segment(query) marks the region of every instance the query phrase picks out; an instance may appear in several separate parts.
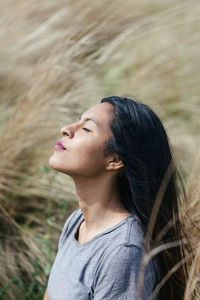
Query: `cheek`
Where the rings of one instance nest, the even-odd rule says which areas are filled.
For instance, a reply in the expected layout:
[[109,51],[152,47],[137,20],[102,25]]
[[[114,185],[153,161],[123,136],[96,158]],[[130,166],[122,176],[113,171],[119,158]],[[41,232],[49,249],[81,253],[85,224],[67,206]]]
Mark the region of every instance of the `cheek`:
[[74,156],[74,162],[79,170],[89,174],[102,171],[105,167],[105,162],[104,149],[103,145],[87,145],[87,147],[82,147],[78,152],[76,158]]

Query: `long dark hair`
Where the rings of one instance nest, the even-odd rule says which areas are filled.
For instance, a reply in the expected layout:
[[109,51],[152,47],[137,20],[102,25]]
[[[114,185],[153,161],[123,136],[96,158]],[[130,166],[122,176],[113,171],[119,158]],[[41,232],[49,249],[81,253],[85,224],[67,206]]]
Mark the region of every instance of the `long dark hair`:
[[[183,299],[187,276],[187,264],[183,260],[184,256],[184,232],[183,227],[179,219],[180,195],[183,200],[185,195],[183,186],[180,175],[174,161],[166,132],[161,122],[149,106],[132,99],[113,96],[101,99],[101,103],[108,102],[112,104],[114,108],[114,118],[110,125],[113,135],[107,144],[107,148],[114,153],[118,154],[124,165],[124,171],[119,177],[119,182],[118,187],[123,205],[128,211],[137,215],[149,240],[150,250],[154,247],[169,244],[169,247],[164,248],[153,258],[157,261],[159,268],[157,278],[161,281],[172,268],[175,268],[171,275],[162,287],[157,295],[159,299],[166,300],[164,299],[176,300]],[[153,208],[157,218],[150,225],[149,223],[152,216]],[[158,198],[158,194],[162,198],[162,202]],[[164,181],[162,192],[160,189]],[[175,267],[182,261],[183,261],[177,268]],[[182,187],[182,193],[179,192]]]

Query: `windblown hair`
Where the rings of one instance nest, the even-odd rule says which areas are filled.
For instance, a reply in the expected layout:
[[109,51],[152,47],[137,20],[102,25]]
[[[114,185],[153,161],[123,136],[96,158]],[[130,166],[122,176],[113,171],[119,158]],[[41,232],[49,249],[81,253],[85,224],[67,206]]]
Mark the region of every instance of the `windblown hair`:
[[[153,259],[159,265],[159,272],[155,275],[160,282],[173,267],[174,270],[166,282],[161,288],[157,296],[159,300],[181,300],[183,299],[187,278],[187,266],[184,260],[184,238],[186,237],[179,217],[180,195],[181,199],[185,199],[185,193],[180,174],[175,164],[169,144],[168,138],[164,128],[161,122],[154,112],[146,105],[132,99],[113,96],[104,98],[100,102],[108,102],[112,104],[114,108],[114,118],[110,125],[113,135],[107,144],[108,150],[118,154],[124,165],[124,171],[119,177],[119,182],[118,186],[123,206],[130,212],[136,214],[142,225],[145,233],[148,238],[150,246],[148,251],[158,246],[168,244],[170,247],[164,247]],[[152,217],[155,217],[155,221],[151,227],[150,224]],[[162,200],[158,199],[158,194]],[[163,184],[162,192],[160,189]],[[156,217],[152,215],[156,213]]]

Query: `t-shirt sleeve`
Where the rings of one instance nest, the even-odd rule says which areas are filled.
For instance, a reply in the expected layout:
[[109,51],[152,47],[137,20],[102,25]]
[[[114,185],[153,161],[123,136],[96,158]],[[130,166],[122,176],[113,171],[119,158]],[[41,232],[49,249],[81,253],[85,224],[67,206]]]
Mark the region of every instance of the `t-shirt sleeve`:
[[[138,277],[142,255],[141,249],[136,246],[132,245],[123,245],[119,246],[111,252],[106,254],[98,265],[94,279],[94,300],[126,300],[130,299],[132,300],[136,300],[138,295],[137,286]],[[142,296],[142,300],[147,300],[151,295],[154,283],[153,273],[150,266],[147,266],[145,273],[143,289]]]

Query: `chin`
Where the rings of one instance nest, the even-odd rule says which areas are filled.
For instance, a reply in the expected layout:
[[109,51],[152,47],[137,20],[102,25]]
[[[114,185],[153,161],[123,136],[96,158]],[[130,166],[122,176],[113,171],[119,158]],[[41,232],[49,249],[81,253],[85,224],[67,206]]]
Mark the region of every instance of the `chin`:
[[58,169],[60,169],[62,164],[60,160],[56,159],[54,155],[52,155],[51,157],[50,155],[49,162],[49,166],[58,171],[61,171]]
[[63,169],[63,161],[62,161],[53,155],[51,157],[50,155],[49,162],[49,166],[53,169],[59,172],[61,172],[68,175],[68,172],[67,174],[66,170]]

